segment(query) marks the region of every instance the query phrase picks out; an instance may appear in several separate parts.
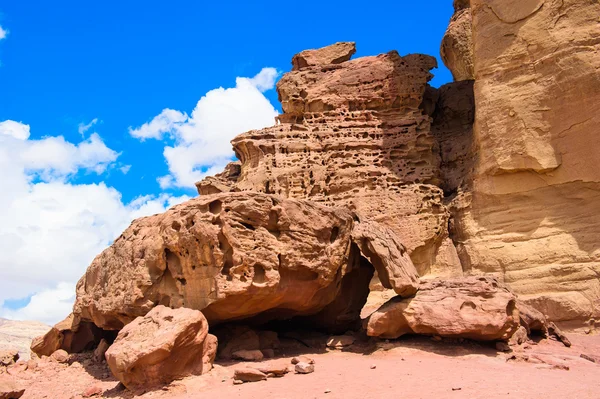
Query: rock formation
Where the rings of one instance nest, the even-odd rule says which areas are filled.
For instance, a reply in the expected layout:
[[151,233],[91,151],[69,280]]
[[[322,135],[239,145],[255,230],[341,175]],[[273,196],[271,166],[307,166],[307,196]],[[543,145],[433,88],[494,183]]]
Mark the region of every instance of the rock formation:
[[[225,193],[199,197],[177,206],[163,214],[137,220],[106,250],[96,258],[77,286],[76,315],[106,330],[117,330],[160,304],[174,308],[183,307],[201,310],[213,326],[221,322],[258,317],[263,321],[275,319],[314,315],[327,309],[341,293],[347,294],[342,303],[355,303],[356,309],[347,310],[357,321],[368,290],[361,301],[353,301],[354,291],[344,289],[357,274],[361,266],[361,248],[379,271],[383,285],[400,293],[415,293],[418,282],[417,273],[400,242],[389,234],[376,237],[364,233],[349,211],[341,208],[328,207],[307,201],[293,200],[260,193]],[[383,228],[372,222],[372,232]],[[358,241],[359,245],[352,243],[353,230]]]
[[[463,73],[464,65],[473,65],[475,109],[472,158],[476,160],[473,174],[463,179],[472,183],[463,187],[462,194],[453,203],[453,238],[457,244],[463,269],[470,273],[493,273],[516,291],[522,300],[538,309],[553,320],[564,320],[596,318],[600,316],[600,211],[600,148],[597,131],[600,120],[600,55],[600,3],[589,0],[530,0],[526,1],[472,0],[460,5],[444,42],[460,43],[443,50],[447,64],[457,79],[470,79]],[[471,30],[466,22],[466,13],[472,15]],[[472,52],[464,50],[472,38]]]
[[183,308],[174,310],[163,306],[156,306],[146,316],[138,318],[123,328],[119,333],[115,341],[106,353],[106,360],[112,372],[126,387],[149,386],[170,382],[174,379],[192,374],[198,375],[205,373],[210,370],[216,353],[217,345],[216,338],[208,333],[208,324],[201,312]]
[[405,334],[414,333],[456,338],[466,338],[484,341],[507,340],[516,332],[520,324],[515,295],[507,288],[498,283],[495,279],[487,277],[470,277],[461,279],[435,280],[423,283],[415,296],[410,298],[395,297],[370,316],[366,323],[367,335],[384,338],[397,338]]
[[[339,333],[360,327],[360,313],[369,292],[369,282],[375,273],[382,286],[397,294],[366,321],[368,335],[393,338],[409,333],[520,343],[531,333],[554,334],[567,345],[569,340],[549,320],[583,319],[600,316],[600,171],[600,150],[595,134],[600,109],[600,3],[590,0],[455,0],[456,11],[441,46],[442,57],[458,81],[435,89],[428,85],[436,60],[426,55],[400,55],[396,52],[354,59],[355,43],[340,43],[320,49],[303,51],[292,59],[292,69],[276,84],[283,111],[273,127],[242,133],[231,142],[239,161],[230,163],[223,172],[196,183],[200,196],[158,215],[137,220],[93,262],[78,284],[73,316],[33,344],[37,353],[81,350],[113,339],[109,332],[122,331],[106,353],[114,373],[131,385],[144,378],[156,379],[178,347],[177,334],[172,334],[168,350],[156,348],[117,359],[137,339],[146,340],[158,325],[175,323],[162,316],[167,307],[204,315],[211,328],[234,332],[231,322],[259,325],[283,320]],[[239,338],[223,333],[222,357],[254,360],[275,353],[250,328]],[[214,353],[199,342],[216,342],[201,338],[194,345],[198,354]],[[248,379],[263,379],[269,374],[256,369]],[[136,366],[151,358],[148,374]],[[155,326],[148,332],[137,331],[144,323]]]

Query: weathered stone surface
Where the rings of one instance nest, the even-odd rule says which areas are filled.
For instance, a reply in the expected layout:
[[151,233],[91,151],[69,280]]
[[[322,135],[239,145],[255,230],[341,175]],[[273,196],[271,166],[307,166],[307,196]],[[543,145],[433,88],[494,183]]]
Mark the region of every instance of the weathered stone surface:
[[50,359],[58,363],[68,363],[69,359],[69,355],[65,350],[61,349],[58,350],[51,354]]
[[[159,304],[175,308],[183,306],[201,311],[212,324],[257,316],[263,321],[294,316],[314,315],[332,303],[342,290],[341,280],[355,267],[349,261],[352,245],[352,231],[356,223],[351,212],[306,201],[283,199],[273,195],[231,192],[200,197],[174,207],[165,213],[135,221],[113,245],[96,258],[78,285],[78,297],[74,308],[77,315],[105,329],[118,329]],[[403,270],[413,267],[409,258],[399,255],[386,261],[383,268],[390,268],[389,275],[409,273]],[[380,246],[387,241],[389,248],[400,246],[391,234],[384,237],[362,237],[367,246],[377,238]],[[352,291],[348,300],[356,305],[353,314],[357,321],[364,301],[351,301]]]
[[472,25],[471,8],[463,4],[459,5],[455,4],[455,13],[450,22],[442,41],[440,52],[444,63],[452,73],[455,81],[474,80],[473,52],[472,35]]
[[247,367],[245,368],[234,369],[234,375],[233,377],[234,381],[251,382],[256,382],[268,379],[267,378],[267,375],[259,370],[252,368]]
[[48,331],[45,335],[37,337],[32,341],[31,350],[39,356],[49,356],[57,350],[62,349],[69,353],[78,353],[86,350],[90,350],[97,346],[105,333],[93,323],[89,321],[82,321],[78,315],[70,314],[67,318],[57,324]]
[[107,341],[103,339],[102,339],[98,345],[98,346],[94,351],[94,357],[93,357],[96,362],[101,362],[105,361],[105,354],[109,347],[109,345]]
[[315,368],[314,364],[308,363],[300,362],[296,364],[295,365],[295,369],[294,369],[297,374],[308,374],[314,372]]
[[14,364],[19,358],[19,354],[17,350],[0,350],[0,367],[4,366],[5,367]]
[[598,78],[600,42],[599,2],[570,0],[561,1],[539,0],[519,1],[471,0],[476,113],[474,131],[476,163],[472,189],[467,195],[457,198],[453,238],[457,242],[463,268],[473,273],[494,273],[513,288],[525,302],[540,310],[551,320],[589,319],[600,315],[600,248],[597,238],[600,233],[600,171],[597,167],[600,151],[596,128],[600,122],[600,82]]
[[231,356],[233,359],[247,361],[261,361],[264,357],[263,353],[259,350],[250,350],[242,349],[244,350],[240,350],[233,352]]
[[[241,134],[231,142],[241,163],[241,172],[234,186],[236,190],[272,193],[285,197],[304,198],[334,206],[345,206],[356,212],[360,221],[375,221],[393,229],[421,275],[428,274],[436,259],[442,243],[454,246],[447,238],[448,211],[443,204],[437,144],[431,128],[431,114],[435,110],[436,91],[427,85],[432,76],[429,71],[437,65],[434,58],[422,55],[408,55],[403,57],[394,51],[379,56],[363,57],[326,68],[310,67],[285,74],[276,85],[284,113],[278,117],[281,123],[273,127]],[[458,256],[450,257],[444,255],[445,260],[452,259],[459,269]]]
[[395,297],[370,316],[366,323],[368,335],[384,338],[395,338],[411,333],[435,335],[445,337],[466,338],[485,341],[506,340],[512,336],[519,326],[519,315],[516,305],[516,298],[514,294],[495,279],[488,277],[467,277],[462,279],[444,280],[434,280],[422,283],[416,295],[411,298]]
[[419,281],[419,276],[403,245],[398,239],[395,233],[391,229],[372,222],[364,222],[359,224],[352,230],[352,239],[358,246],[365,257],[369,259],[377,272],[379,280],[383,287],[393,289],[398,295],[406,297],[415,294],[418,289]]
[[201,312],[187,308],[173,309],[158,305],[145,316],[138,318],[123,328],[119,333],[115,341],[106,352],[106,360],[114,376],[120,380],[126,387],[147,386],[168,383],[175,379],[191,375],[199,375],[210,370],[205,363],[206,342],[208,335],[208,324]]
[[0,399],[18,399],[22,397],[25,392],[25,388],[21,387],[17,382],[12,379],[6,378],[0,378]]
[[298,70],[304,68],[318,66],[326,66],[334,64],[339,64],[349,60],[356,51],[356,46],[354,42],[339,42],[323,48],[311,50],[305,50],[295,55],[292,60],[293,70]]

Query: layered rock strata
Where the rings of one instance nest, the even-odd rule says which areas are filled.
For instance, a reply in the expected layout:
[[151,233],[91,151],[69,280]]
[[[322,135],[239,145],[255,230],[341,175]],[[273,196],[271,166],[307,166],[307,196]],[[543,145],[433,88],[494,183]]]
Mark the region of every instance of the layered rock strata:
[[513,288],[523,300],[554,320],[588,319],[600,317],[600,168],[600,146],[598,138],[600,99],[600,4],[594,1],[552,0],[507,1],[491,0],[470,0],[470,10],[459,9],[451,24],[449,41],[455,37],[461,15],[468,12],[472,17],[471,29],[465,24],[463,44],[472,39],[472,55],[461,46],[444,50],[455,54],[445,59],[457,78],[464,78],[461,65],[473,64],[476,113],[473,134],[475,167],[472,175],[464,178],[472,181],[472,186],[454,202],[454,235],[464,270],[473,273],[493,273]]

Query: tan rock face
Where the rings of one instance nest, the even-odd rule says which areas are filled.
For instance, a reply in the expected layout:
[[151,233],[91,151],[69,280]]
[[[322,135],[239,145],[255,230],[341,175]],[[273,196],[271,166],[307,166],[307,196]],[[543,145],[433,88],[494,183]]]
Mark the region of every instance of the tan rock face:
[[435,280],[423,283],[415,296],[411,298],[393,298],[370,316],[367,322],[367,335],[393,339],[409,333],[426,334],[448,337],[456,337],[487,341],[509,339],[519,327],[519,313],[516,306],[516,298],[513,293],[493,278],[485,277],[470,277],[461,279]]
[[208,355],[205,350],[214,346],[205,342],[215,339],[208,339],[208,324],[201,312],[189,309],[172,309],[162,306],[157,306],[149,312],[146,316],[138,318],[123,328],[119,333],[115,341],[106,352],[106,360],[113,374],[128,388],[139,386],[150,386],[170,382],[174,379],[184,377],[188,375],[200,375],[210,370],[212,363],[206,363],[206,359],[214,359],[214,353]]
[[305,50],[294,56],[292,60],[293,70],[298,70],[304,68],[315,66],[325,66],[333,64],[338,64],[349,60],[356,51],[356,47],[354,42],[340,42],[324,48],[313,50]]
[[[96,258],[79,284],[75,313],[105,329],[118,329],[160,304],[174,308],[185,307],[201,310],[212,324],[261,315],[263,321],[294,316],[313,315],[332,303],[341,290],[340,281],[357,266],[349,260],[352,244],[352,231],[356,223],[348,210],[327,207],[306,201],[284,200],[276,196],[256,193],[226,193],[197,198],[175,207],[163,214],[136,220],[113,245]],[[411,284],[417,277],[409,258],[401,256],[397,241],[389,241],[388,246],[396,249],[398,256],[385,262],[390,274],[407,276]],[[357,303],[357,321],[362,303]]]
[[[421,55],[399,56],[397,52],[360,58],[335,65],[308,67],[285,74],[276,85],[284,113],[278,117],[282,124],[273,127],[241,134],[231,142],[241,162],[241,170],[233,190],[273,193],[283,197],[308,199],[330,205],[348,207],[358,214],[360,220],[374,220],[391,228],[405,247],[420,274],[427,274],[436,262],[438,252],[447,235],[448,212],[443,204],[439,166],[440,160],[436,141],[432,131],[430,114],[434,111],[437,92],[426,84],[432,77],[429,71],[437,65],[434,58]],[[201,192],[209,192],[206,183],[200,182]]]
[[523,300],[554,320],[586,319],[600,316],[600,218],[600,147],[597,130],[600,119],[600,79],[598,73],[600,66],[600,3],[592,1],[566,1],[536,0],[521,1],[471,0],[476,113],[474,131],[476,161],[472,190],[455,200],[454,235],[464,269],[476,273],[493,273],[510,285]]
[[18,350],[19,358],[26,360],[30,358],[30,347],[33,338],[41,335],[47,333],[50,328],[51,327],[40,322],[26,321],[17,321],[4,319],[0,318],[0,351],[7,350]]
[[[458,4],[459,7],[456,11],[451,20],[447,30],[443,38],[440,51],[443,62],[451,71],[455,81],[472,80],[474,79],[472,32],[472,23],[471,10],[469,6],[465,4]],[[457,4],[455,2],[455,9]]]

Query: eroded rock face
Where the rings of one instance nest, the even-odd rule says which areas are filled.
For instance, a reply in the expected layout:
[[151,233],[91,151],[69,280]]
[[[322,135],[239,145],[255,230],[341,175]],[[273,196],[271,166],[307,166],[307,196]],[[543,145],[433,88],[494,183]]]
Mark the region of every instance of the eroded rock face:
[[146,316],[138,318],[123,328],[119,333],[115,341],[106,352],[106,360],[114,376],[120,380],[126,387],[131,388],[139,386],[151,386],[170,382],[175,379],[191,375],[199,375],[210,371],[216,352],[216,339],[208,334],[208,323],[201,312],[185,308],[173,309],[162,306],[156,306]]
[[292,60],[293,71],[309,67],[318,66],[326,66],[334,64],[339,64],[349,60],[356,51],[356,47],[354,42],[338,42],[338,43],[319,49],[309,50],[305,50],[295,55]]
[[[194,199],[173,208],[163,214],[136,220],[113,245],[96,258],[77,286],[76,314],[106,330],[118,329],[157,306],[184,307],[201,310],[211,324],[260,316],[262,321],[314,314],[322,310],[338,296],[342,280],[355,266],[349,259],[355,222],[351,213],[344,209],[327,207],[307,201],[284,200],[276,196],[256,193],[223,193]],[[409,258],[399,257],[388,262],[391,274],[398,273],[417,278]],[[398,286],[399,282],[384,280],[389,286]],[[388,245],[393,248],[399,243],[390,241]],[[358,313],[363,303],[357,303]]]
[[516,306],[516,298],[514,294],[495,279],[487,277],[467,277],[467,278],[444,280],[434,280],[422,283],[420,289],[414,297],[408,298],[394,297],[370,316],[366,323],[368,336],[393,339],[409,333],[436,335],[444,337],[465,338],[484,341],[505,340],[511,337],[519,327],[519,312]]
[[526,1],[471,0],[476,113],[474,126],[475,160],[472,189],[455,200],[454,237],[464,269],[474,273],[494,273],[513,288],[523,300],[553,320],[564,320],[596,318],[600,316],[600,215],[600,147],[597,130],[600,120],[600,80],[598,72],[600,65],[600,3],[592,1],[575,1],[530,0]]
[[[266,192],[289,198],[300,198],[335,206],[347,207],[356,213],[361,221],[374,220],[392,229],[404,246],[420,274],[428,274],[439,258],[444,262],[453,260],[452,269],[460,269],[454,245],[447,238],[448,211],[444,205],[438,148],[431,125],[438,92],[427,85],[432,76],[429,71],[437,65],[433,57],[421,55],[400,56],[396,51],[376,56],[364,57],[335,64],[307,66],[284,75],[278,83],[277,88],[284,113],[278,117],[280,124],[269,128],[242,134],[231,141],[241,162],[240,171],[233,185],[230,178],[210,179],[198,183],[200,194],[217,190]],[[334,46],[316,51],[329,52]]]
[[455,81],[474,80],[472,32],[472,24],[471,9],[466,2],[455,2],[455,13],[450,22],[442,41],[440,52],[442,59],[444,63],[452,73]]

